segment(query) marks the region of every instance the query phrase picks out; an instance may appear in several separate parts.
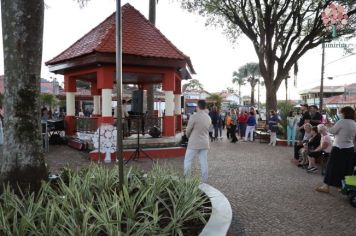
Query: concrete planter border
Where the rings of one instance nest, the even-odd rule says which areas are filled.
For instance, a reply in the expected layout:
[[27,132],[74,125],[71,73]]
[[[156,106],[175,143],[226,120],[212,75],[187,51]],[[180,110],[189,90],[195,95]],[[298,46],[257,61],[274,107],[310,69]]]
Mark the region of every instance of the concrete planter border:
[[228,235],[228,231],[232,220],[232,211],[231,206],[227,198],[218,190],[208,184],[202,183],[199,187],[210,199],[212,207],[212,212],[208,222],[203,229],[199,236],[224,236]]

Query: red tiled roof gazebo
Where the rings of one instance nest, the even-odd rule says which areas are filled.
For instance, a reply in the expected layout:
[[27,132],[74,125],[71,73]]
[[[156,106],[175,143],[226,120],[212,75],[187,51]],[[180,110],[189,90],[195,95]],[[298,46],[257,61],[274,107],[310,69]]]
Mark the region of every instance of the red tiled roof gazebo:
[[[123,71],[123,83],[139,85],[139,89],[146,89],[147,85],[161,83],[165,94],[166,109],[163,119],[163,136],[174,136],[176,131],[181,129],[181,80],[190,78],[187,67],[191,73],[195,73],[189,58],[178,49],[153,25],[138,11],[128,3],[122,7],[122,21],[123,53],[122,57]],[[99,116],[99,123],[112,123],[113,121],[111,105],[115,74],[115,12],[100,24],[89,32],[67,49],[46,63],[50,71],[56,73],[64,75],[67,111],[65,120],[67,125],[66,134],[71,135],[75,133],[75,104],[76,80],[83,80],[91,83],[91,93],[93,97],[94,107],[93,115]],[[100,110],[100,99],[102,105]]]

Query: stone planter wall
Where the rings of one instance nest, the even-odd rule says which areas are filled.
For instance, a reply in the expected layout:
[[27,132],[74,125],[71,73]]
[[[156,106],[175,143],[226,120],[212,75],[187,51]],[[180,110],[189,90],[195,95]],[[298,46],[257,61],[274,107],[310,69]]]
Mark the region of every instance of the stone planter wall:
[[203,236],[224,236],[228,235],[228,233],[232,219],[232,211],[231,206],[227,198],[218,190],[208,184],[202,183],[199,187],[210,199],[212,207],[212,212],[210,217],[202,232],[198,235]]

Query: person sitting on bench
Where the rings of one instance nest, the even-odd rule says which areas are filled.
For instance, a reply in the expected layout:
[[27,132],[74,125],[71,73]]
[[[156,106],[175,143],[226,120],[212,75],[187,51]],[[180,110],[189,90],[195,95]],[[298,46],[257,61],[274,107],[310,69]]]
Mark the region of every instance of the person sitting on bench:
[[326,126],[322,124],[320,124],[316,127],[318,127],[318,131],[321,135],[320,145],[313,151],[308,153],[308,157],[309,165],[307,169],[308,172],[315,172],[319,169],[316,166],[315,162],[315,158],[321,157],[322,153],[329,153],[331,152],[332,144],[331,138],[328,133],[327,130]]

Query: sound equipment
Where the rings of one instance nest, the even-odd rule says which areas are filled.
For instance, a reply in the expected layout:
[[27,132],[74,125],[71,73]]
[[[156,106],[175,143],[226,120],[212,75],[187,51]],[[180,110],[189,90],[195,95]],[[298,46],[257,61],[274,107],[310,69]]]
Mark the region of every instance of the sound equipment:
[[181,97],[181,108],[184,109],[185,107],[185,98],[183,94]]
[[136,90],[132,92],[132,109],[131,107],[132,112],[139,113],[144,114],[142,113],[146,113],[147,109],[147,91],[145,90]]
[[79,150],[83,150],[85,147],[85,145],[83,141],[79,139],[70,139],[68,142],[68,146],[69,146],[75,149]]
[[131,155],[128,160],[126,160],[125,164],[129,163],[131,160],[135,160],[134,161],[139,159],[141,153],[146,157],[152,161],[154,161],[142,148],[140,145],[140,128],[142,123],[142,119],[144,119],[143,115],[137,115],[139,116],[135,116],[131,118],[134,119],[138,122],[137,127],[137,145],[135,150]]
[[47,124],[50,131],[64,131],[65,129],[64,124],[64,120],[47,120]]

